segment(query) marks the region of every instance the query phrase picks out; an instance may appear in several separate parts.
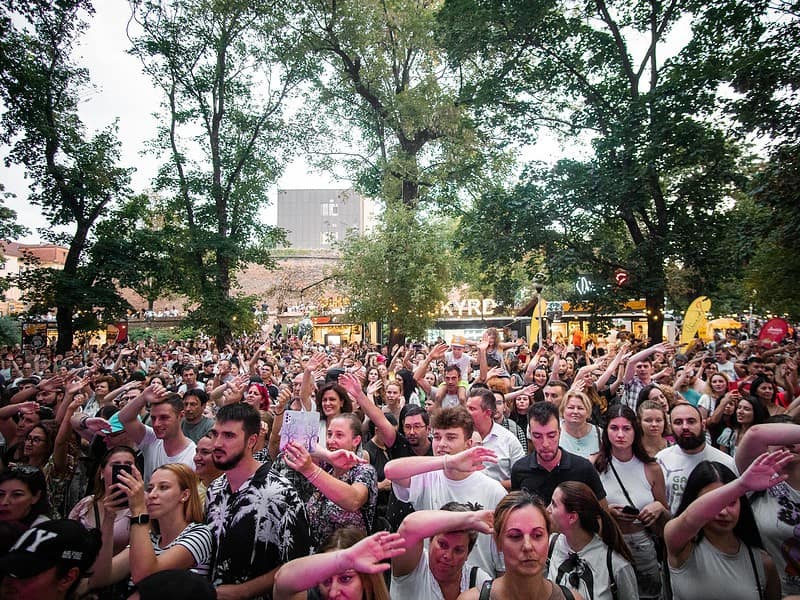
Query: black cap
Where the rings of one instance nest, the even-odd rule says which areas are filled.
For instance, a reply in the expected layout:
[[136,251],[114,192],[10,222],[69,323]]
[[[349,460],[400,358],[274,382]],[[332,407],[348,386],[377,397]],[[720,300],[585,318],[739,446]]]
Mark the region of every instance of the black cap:
[[66,519],[47,521],[33,527],[24,532],[6,555],[0,558],[0,574],[9,575],[18,579],[26,579],[37,575],[59,564],[70,564],[78,567],[83,572],[87,572],[95,561],[100,548],[99,532],[88,530],[77,521]]

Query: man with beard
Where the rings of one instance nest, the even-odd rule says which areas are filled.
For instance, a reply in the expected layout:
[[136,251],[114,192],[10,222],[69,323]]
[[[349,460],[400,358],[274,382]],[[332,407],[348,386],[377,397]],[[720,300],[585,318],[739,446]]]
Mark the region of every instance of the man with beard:
[[665,448],[655,455],[656,460],[664,472],[667,496],[670,510],[674,516],[681,502],[686,483],[691,473],[698,464],[704,460],[720,462],[731,469],[734,473],[738,472],[733,458],[706,443],[705,427],[701,414],[697,408],[686,402],[674,406],[670,412],[670,420],[676,441],[676,445]]
[[206,522],[211,528],[217,540],[212,581],[217,588],[217,598],[269,598],[275,573],[282,564],[309,553],[310,539],[304,504],[288,480],[253,458],[253,451],[258,439],[261,423],[258,411],[246,403],[236,403],[222,407],[217,414],[210,435],[213,445],[213,463],[224,473],[212,483],[206,493]]

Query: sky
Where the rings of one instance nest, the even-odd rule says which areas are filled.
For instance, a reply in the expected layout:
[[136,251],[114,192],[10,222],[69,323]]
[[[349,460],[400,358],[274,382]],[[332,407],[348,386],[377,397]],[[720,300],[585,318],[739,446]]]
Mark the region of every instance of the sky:
[[[159,111],[160,93],[142,72],[139,60],[126,53],[129,45],[126,29],[130,9],[127,0],[101,0],[95,3],[96,12],[78,50],[77,62],[88,70],[94,89],[87,90],[80,109],[80,115],[89,131],[98,131],[118,119],[119,137],[122,143],[121,165],[135,167],[130,187],[137,193],[149,189],[158,168],[158,161],[144,152],[146,143],[155,135],[157,122],[152,113]],[[8,207],[17,211],[18,220],[32,231],[20,241],[33,244],[41,240],[35,229],[48,225],[38,209],[27,202],[28,184],[20,167],[7,168],[0,181],[17,197],[5,201]],[[277,216],[274,202],[277,197],[277,189],[308,188],[349,188],[348,182],[336,181],[329,175],[312,172],[301,158],[287,166],[277,185],[269,191],[274,204],[266,208],[262,216],[267,223],[276,224]]]
[[[96,12],[77,52],[76,60],[88,70],[93,87],[86,90],[80,109],[80,115],[89,132],[100,130],[118,119],[119,135],[122,145],[121,165],[135,168],[131,184],[132,190],[137,193],[148,190],[159,165],[155,157],[144,152],[147,143],[156,133],[156,113],[159,109],[161,94],[142,72],[139,60],[127,53],[129,42],[126,31],[130,10],[127,0],[100,0],[94,3]],[[305,161],[300,158],[285,167],[283,175],[269,193],[273,203],[262,212],[263,221],[272,225],[277,222],[276,200],[277,189],[316,188],[340,188],[351,187],[348,182],[335,179],[331,174],[316,172],[307,166]],[[11,166],[0,178],[7,191],[17,196],[6,200],[6,205],[17,211],[18,220],[30,229],[30,234],[20,241],[32,243],[40,240],[35,228],[48,225],[38,209],[27,202],[28,185],[20,168]],[[564,155],[577,156],[585,153],[585,144],[565,144],[547,133],[541,133],[534,146],[522,149],[521,157],[524,161],[535,160],[551,163]],[[680,48],[685,42],[689,28],[684,25],[676,28],[677,32],[674,48]],[[635,39],[630,47],[639,46],[642,53],[647,46]],[[659,58],[667,58],[668,52]],[[0,156],[5,154],[0,147]]]

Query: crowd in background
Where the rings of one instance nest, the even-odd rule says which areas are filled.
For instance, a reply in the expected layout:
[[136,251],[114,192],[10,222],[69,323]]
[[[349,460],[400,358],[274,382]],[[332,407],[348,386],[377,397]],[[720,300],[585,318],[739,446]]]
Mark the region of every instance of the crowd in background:
[[[7,348],[1,353],[0,598],[126,597],[261,598],[455,598],[738,599],[800,597],[800,390],[797,344],[697,340],[684,347],[653,343],[619,330],[586,341],[578,331],[568,340],[533,345],[490,327],[478,341],[460,337],[391,347],[357,343],[335,348],[295,337],[244,338],[220,348],[209,340],[157,344],[145,342],[77,349],[63,354]],[[286,438],[301,413],[313,413],[310,436]]]

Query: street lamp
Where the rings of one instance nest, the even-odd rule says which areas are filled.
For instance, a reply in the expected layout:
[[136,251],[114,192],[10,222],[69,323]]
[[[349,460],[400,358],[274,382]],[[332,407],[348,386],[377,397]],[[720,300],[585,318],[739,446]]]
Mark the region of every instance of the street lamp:
[[541,293],[543,289],[545,276],[541,273],[537,273],[533,279],[533,286],[536,291],[536,297],[537,301],[536,305],[538,324],[539,322],[538,335],[538,347],[542,348],[542,338],[543,326],[541,306]]

